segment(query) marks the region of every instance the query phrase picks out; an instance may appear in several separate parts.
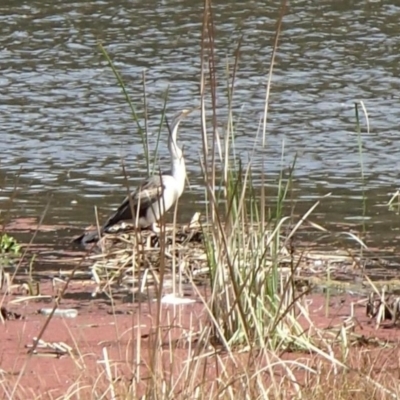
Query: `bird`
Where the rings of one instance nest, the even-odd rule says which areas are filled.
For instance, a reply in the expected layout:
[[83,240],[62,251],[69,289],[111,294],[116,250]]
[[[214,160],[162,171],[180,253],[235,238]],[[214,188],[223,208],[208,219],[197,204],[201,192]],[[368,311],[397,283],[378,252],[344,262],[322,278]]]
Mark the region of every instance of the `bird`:
[[178,128],[183,118],[194,110],[183,110],[174,117],[169,131],[168,148],[171,159],[171,169],[170,174],[157,174],[149,177],[133,192],[128,195],[117,209],[100,228],[100,232],[96,231],[85,232],[72,241],[75,243],[79,243],[84,245],[98,240],[98,234],[102,235],[112,226],[122,221],[132,221],[135,228],[144,229],[149,227],[156,232],[156,225],[159,220],[177,201],[181,196],[185,188],[186,174],[186,167],[183,152],[177,143]]

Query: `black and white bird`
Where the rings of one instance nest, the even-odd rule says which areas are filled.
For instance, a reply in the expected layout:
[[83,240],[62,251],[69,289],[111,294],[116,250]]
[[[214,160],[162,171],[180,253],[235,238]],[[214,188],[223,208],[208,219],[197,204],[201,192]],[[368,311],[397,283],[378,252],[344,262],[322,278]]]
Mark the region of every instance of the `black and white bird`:
[[[184,110],[175,116],[172,122],[169,134],[168,147],[171,159],[171,170],[170,174],[155,175],[150,177],[141,184],[137,189],[124,199],[122,203],[118,208],[108,219],[100,229],[101,235],[114,225],[123,221],[130,221],[137,228],[141,229],[151,227],[155,232],[157,222],[177,201],[183,193],[186,179],[186,168],[183,153],[177,142],[178,128],[183,118],[194,110]],[[98,231],[83,232],[74,242],[84,244],[98,240]]]

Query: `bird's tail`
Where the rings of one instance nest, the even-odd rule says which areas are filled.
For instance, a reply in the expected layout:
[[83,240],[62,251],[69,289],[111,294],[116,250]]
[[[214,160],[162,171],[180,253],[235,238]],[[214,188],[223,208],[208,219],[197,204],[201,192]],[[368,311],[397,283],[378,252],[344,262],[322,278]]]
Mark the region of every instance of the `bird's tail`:
[[85,232],[78,237],[72,240],[72,243],[84,245],[95,242],[99,240],[99,234],[97,230],[93,230],[95,231],[91,231]]

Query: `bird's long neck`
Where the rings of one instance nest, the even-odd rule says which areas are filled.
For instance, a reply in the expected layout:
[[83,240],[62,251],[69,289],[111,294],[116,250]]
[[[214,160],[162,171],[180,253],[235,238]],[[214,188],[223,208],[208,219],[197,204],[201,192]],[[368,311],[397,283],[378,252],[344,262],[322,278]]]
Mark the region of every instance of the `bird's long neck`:
[[170,136],[168,145],[171,157],[171,174],[174,178],[176,180],[179,197],[183,193],[186,177],[186,168],[182,150],[179,147],[176,141],[177,137],[177,133],[179,125],[179,120],[173,130]]
[[186,169],[185,162],[183,156],[176,158],[172,157],[171,174],[173,176],[177,183],[177,187],[179,195],[180,196],[183,192],[185,186],[186,176]]
[[177,184],[178,195],[180,196],[183,192],[185,186],[186,176],[186,168],[182,150],[180,148],[177,143],[177,139],[178,129],[181,121],[181,117],[178,117],[173,124],[172,132],[170,134],[168,144],[169,150],[171,157],[171,174],[175,180]]

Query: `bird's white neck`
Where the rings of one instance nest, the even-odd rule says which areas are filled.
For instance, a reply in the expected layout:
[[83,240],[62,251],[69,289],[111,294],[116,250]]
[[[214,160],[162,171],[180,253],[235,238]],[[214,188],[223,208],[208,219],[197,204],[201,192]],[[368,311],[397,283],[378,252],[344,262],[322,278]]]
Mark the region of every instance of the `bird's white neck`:
[[172,162],[171,169],[171,174],[176,182],[176,186],[178,193],[179,198],[184,190],[186,178],[186,171],[185,162],[182,151],[177,143],[177,138],[178,130],[183,114],[182,114],[174,120],[173,127],[169,137],[168,146],[171,157]]
[[171,173],[177,184],[177,188],[179,196],[182,194],[185,186],[186,176],[186,171],[185,162],[183,156],[179,158],[173,158],[172,161],[171,169]]

